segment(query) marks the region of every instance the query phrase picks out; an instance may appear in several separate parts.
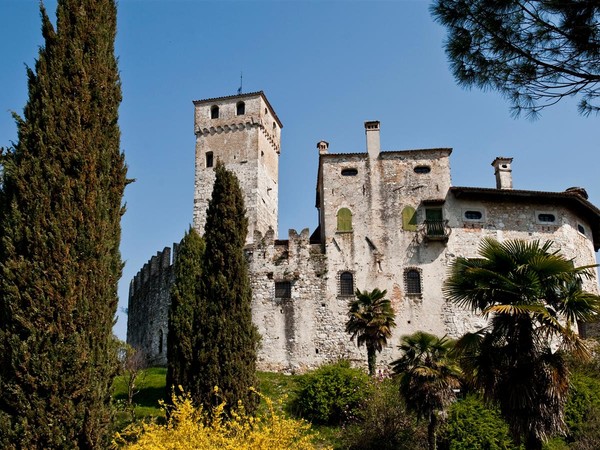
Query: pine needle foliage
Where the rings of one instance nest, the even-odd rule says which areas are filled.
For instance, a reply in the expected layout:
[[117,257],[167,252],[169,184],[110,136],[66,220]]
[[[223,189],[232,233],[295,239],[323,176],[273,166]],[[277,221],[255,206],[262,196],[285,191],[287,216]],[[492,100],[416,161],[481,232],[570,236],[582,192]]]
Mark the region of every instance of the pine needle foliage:
[[445,47],[453,74],[458,83],[467,88],[476,87],[485,90],[496,90],[510,102],[513,115],[518,116],[524,112],[528,118],[537,118],[542,110],[555,104],[567,97],[579,98],[578,111],[585,116],[600,114],[600,2],[594,0],[433,0],[431,10],[434,19],[447,28],[448,36]]
[[29,95],[22,118],[16,115],[19,141],[2,155],[3,172],[1,185],[0,238],[0,407],[0,448],[90,449],[106,447],[111,418],[110,387],[117,368],[116,349],[111,333],[117,304],[117,283],[123,266],[119,252],[121,204],[126,178],[124,157],[120,150],[120,134],[117,122],[121,92],[114,47],[116,28],[116,7],[113,0],[58,0],[56,28],[41,5],[42,33],[45,40],[34,68],[27,71]]
[[257,347],[259,342],[259,334],[252,321],[251,306],[251,289],[244,249],[247,232],[247,222],[242,193],[237,178],[220,163],[215,166],[216,176],[211,200],[208,207],[204,238],[205,249],[202,261],[202,276],[198,292],[203,306],[195,320],[195,356],[192,366],[195,377],[191,391],[192,398],[207,410],[216,405],[212,389],[218,385],[223,399],[226,403],[226,412],[241,401],[248,412],[252,413],[257,407],[259,398],[249,389],[257,384],[255,371]]
[[178,246],[174,269],[174,284],[171,290],[171,303],[169,311],[169,320],[167,342],[168,365],[166,387],[168,395],[175,387],[182,386],[185,392],[191,390],[193,377],[192,364],[197,337],[194,331],[194,324],[198,317],[201,305],[199,300],[198,289],[201,273],[201,264],[204,251],[204,242],[202,237],[191,227]]

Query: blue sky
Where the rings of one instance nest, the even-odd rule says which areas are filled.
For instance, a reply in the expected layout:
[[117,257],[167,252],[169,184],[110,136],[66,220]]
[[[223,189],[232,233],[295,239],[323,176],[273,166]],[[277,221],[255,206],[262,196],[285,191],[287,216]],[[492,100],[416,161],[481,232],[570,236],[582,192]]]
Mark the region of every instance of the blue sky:
[[[491,161],[497,156],[513,156],[513,177],[515,189],[561,191],[571,186],[585,186],[593,203],[600,206],[600,187],[596,179],[600,157],[600,117],[579,117],[575,101],[565,101],[544,112],[538,121],[510,118],[508,103],[495,92],[468,91],[457,86],[450,73],[443,49],[445,30],[431,19],[428,0],[352,1],[281,1],[119,0],[117,48],[124,96],[120,111],[122,146],[129,168],[129,176],[138,180],[126,189],[127,212],[122,220],[122,256],[126,263],[119,290],[121,310],[127,307],[128,281],[155,252],[179,240],[192,221],[194,145],[192,100],[236,94],[242,70],[244,92],[263,90],[283,123],[280,175],[279,237],[286,238],[288,229],[316,228],[317,214],[314,207],[317,161],[316,143],[323,138],[330,143],[330,152],[356,152],[365,150],[364,120],[380,120],[382,150],[451,147],[452,184],[456,186],[495,187]],[[37,0],[0,0],[0,60],[0,147],[16,140],[16,128],[9,111],[21,112],[27,97],[25,65],[33,66],[41,40]],[[115,331],[120,338],[126,337],[126,315],[120,311]],[[56,1],[45,1],[49,11],[54,14]]]

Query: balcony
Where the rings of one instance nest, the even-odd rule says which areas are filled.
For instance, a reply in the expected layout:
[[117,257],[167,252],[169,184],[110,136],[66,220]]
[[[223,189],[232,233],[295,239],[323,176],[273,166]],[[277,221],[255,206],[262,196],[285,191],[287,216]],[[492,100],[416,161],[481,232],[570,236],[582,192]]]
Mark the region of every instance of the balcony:
[[425,241],[436,241],[447,242],[451,231],[450,227],[448,225],[448,220],[438,220],[426,219],[423,223],[420,231]]

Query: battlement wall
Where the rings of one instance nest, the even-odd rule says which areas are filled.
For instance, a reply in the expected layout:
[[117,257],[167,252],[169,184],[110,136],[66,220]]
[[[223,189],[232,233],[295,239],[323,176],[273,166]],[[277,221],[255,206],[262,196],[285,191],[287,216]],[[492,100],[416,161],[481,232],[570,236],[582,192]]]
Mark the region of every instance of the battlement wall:
[[173,282],[173,263],[176,255],[177,245],[173,244],[173,251],[167,246],[150,259],[136,275],[130,283],[128,312],[127,343],[133,347],[140,349],[145,353],[148,364],[153,365],[167,365],[167,359],[168,310],[170,303],[170,289]]

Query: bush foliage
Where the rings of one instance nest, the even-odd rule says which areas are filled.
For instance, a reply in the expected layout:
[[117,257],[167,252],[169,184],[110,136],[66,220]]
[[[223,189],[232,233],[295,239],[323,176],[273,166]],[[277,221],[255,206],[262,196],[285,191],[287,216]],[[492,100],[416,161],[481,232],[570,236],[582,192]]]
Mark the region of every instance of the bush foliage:
[[356,416],[358,410],[370,393],[370,379],[368,375],[359,369],[351,368],[349,362],[341,361],[335,364],[325,365],[303,376],[299,382],[299,386],[292,407],[293,411],[300,416],[315,423],[324,424],[341,424]]
[[361,408],[360,418],[347,427],[343,434],[344,448],[351,450],[409,450],[427,447],[427,436],[425,427],[417,422],[415,416],[407,411],[405,405],[400,401],[398,392],[399,388],[396,380],[387,379],[382,381],[371,381],[372,387],[369,398],[365,400]]
[[439,441],[439,448],[443,450],[477,450],[481,449],[496,450],[503,450],[520,449],[512,441],[507,423],[503,420],[498,410],[488,408],[480,397],[471,394],[453,404],[450,408],[446,423],[442,426]]
[[213,450],[268,450],[279,449],[302,450],[313,450],[312,436],[309,432],[310,426],[301,420],[289,419],[276,412],[271,401],[267,398],[268,412],[253,418],[241,408],[230,411],[230,420],[224,420],[224,402],[217,406],[209,413],[201,408],[194,408],[190,396],[183,396],[173,396],[172,402],[173,406],[169,410],[169,421],[164,426],[154,423],[137,425],[133,425],[123,432],[117,434],[113,443],[113,448],[123,448],[129,450],[190,450],[194,449]]

